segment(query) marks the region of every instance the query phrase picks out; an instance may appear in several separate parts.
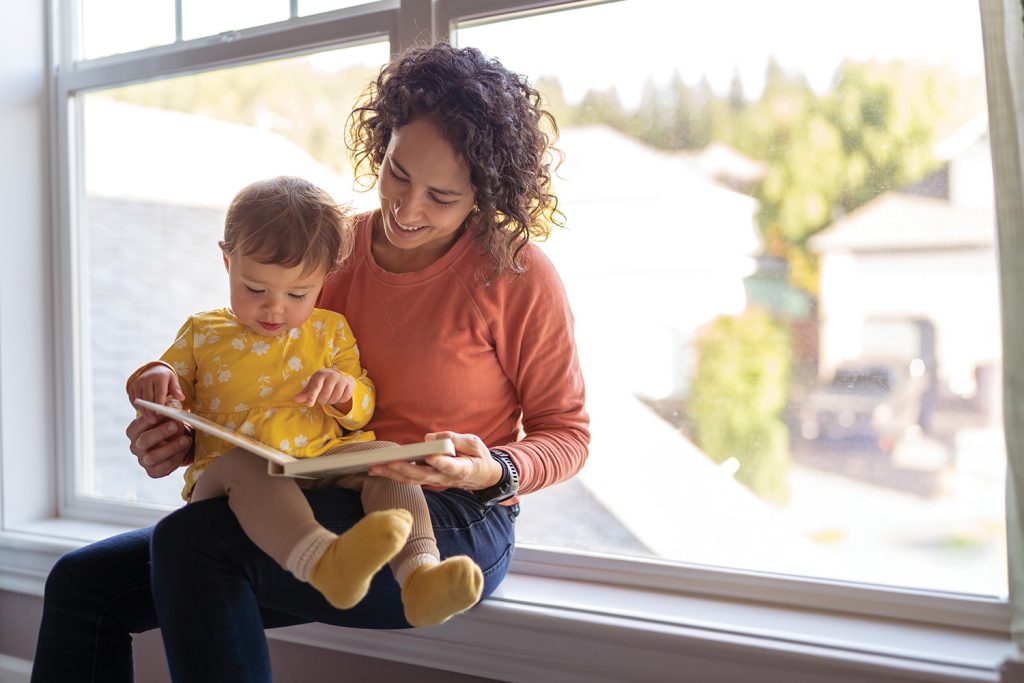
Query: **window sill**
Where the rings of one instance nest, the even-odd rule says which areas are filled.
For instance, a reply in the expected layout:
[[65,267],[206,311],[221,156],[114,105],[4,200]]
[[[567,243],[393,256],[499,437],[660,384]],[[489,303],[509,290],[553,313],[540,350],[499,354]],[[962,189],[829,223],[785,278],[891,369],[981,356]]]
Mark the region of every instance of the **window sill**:
[[[661,681],[682,671],[695,680],[829,681],[1000,681],[1000,668],[1015,652],[1008,633],[914,623],[893,619],[769,605],[756,602],[623,587],[596,582],[523,574],[514,570],[494,596],[465,615],[441,627],[404,631],[366,631],[311,624],[271,631],[274,639],[500,680],[615,681]],[[50,567],[61,554],[88,541],[122,531],[123,527],[66,520],[47,520],[0,533],[0,589],[40,596]]]

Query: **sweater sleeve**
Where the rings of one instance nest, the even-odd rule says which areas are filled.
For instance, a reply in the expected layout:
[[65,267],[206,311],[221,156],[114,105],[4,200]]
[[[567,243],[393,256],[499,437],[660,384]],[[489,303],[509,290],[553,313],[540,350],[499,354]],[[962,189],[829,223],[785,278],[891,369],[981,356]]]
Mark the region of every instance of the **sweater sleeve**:
[[574,321],[562,283],[550,261],[537,247],[529,250],[530,257],[525,274],[506,276],[502,285],[508,289],[492,321],[496,352],[505,372],[515,386],[521,406],[523,439],[512,443],[487,445],[509,452],[520,475],[520,494],[526,494],[569,479],[581,469],[587,457],[590,437],[588,416],[585,409],[585,389],[574,337]]
[[354,334],[343,316],[339,316],[334,333],[334,350],[333,369],[353,377],[356,381],[353,391],[351,409],[347,414],[342,414],[332,406],[325,406],[326,412],[337,420],[342,427],[348,430],[356,430],[365,426],[373,415],[375,404],[375,387],[360,363],[360,355]]

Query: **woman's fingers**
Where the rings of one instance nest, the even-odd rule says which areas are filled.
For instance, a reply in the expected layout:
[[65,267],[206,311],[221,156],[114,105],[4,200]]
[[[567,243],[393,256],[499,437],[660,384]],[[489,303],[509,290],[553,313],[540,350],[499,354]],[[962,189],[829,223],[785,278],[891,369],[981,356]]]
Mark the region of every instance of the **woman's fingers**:
[[192,442],[184,433],[184,426],[176,421],[166,420],[155,425],[149,424],[143,416],[132,421],[125,432],[130,441],[130,450],[137,458],[139,463],[153,479],[165,476],[179,467],[187,454]]

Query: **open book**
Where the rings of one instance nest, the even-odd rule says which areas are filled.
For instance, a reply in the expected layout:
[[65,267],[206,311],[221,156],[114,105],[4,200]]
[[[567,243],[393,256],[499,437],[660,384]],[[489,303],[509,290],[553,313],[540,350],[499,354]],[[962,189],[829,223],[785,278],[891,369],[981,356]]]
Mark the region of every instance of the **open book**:
[[419,460],[426,456],[438,454],[455,455],[454,444],[449,438],[371,450],[325,455],[309,458],[296,458],[268,445],[246,436],[200,416],[184,410],[136,398],[135,405],[185,423],[268,460],[268,471],[271,475],[280,476],[315,478],[364,471],[371,465],[400,460]]

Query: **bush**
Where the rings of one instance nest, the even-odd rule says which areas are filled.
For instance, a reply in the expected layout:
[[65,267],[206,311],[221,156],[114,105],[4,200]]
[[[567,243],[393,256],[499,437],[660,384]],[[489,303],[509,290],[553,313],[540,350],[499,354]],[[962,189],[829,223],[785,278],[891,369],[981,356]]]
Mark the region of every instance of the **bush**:
[[716,319],[701,332],[697,341],[698,362],[692,382],[688,409],[696,444],[718,464],[734,457],[739,464],[736,478],[763,499],[781,503],[788,498],[787,476],[790,460],[788,430],[782,418],[787,402],[792,349],[789,333],[762,310],[751,309],[738,316],[723,316]]

